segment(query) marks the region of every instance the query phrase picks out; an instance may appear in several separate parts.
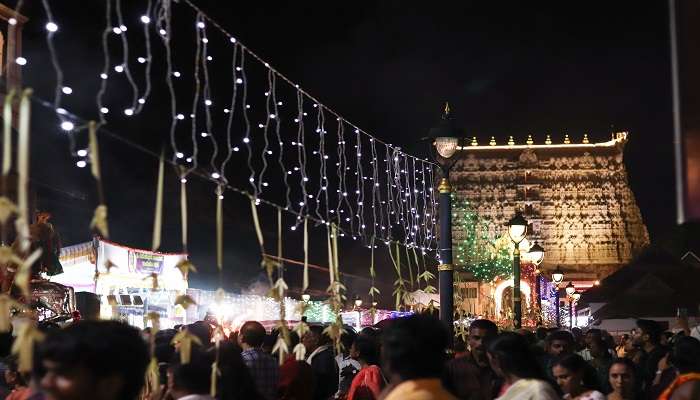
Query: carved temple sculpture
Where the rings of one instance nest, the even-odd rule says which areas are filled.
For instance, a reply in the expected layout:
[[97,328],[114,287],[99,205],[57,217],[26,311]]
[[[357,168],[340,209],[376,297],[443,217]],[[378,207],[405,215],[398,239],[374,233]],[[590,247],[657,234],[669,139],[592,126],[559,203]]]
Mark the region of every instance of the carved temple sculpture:
[[[506,230],[505,225],[518,209],[530,223],[527,237],[532,244],[536,240],[546,249],[546,257],[539,269],[547,276],[559,265],[565,273],[567,282],[573,279],[578,288],[589,286],[626,264],[649,242],[648,232],[629,186],[623,158],[623,152],[627,137],[627,131],[613,134],[611,140],[600,143],[590,143],[586,135],[582,144],[573,144],[566,135],[563,144],[552,144],[549,135],[544,145],[534,144],[530,136],[525,145],[515,145],[511,137],[507,145],[497,145],[493,137],[488,145],[478,145],[475,138],[459,150],[459,159],[453,169],[450,178],[456,195],[469,201],[473,208],[488,225],[491,237],[501,236]],[[456,241],[462,233],[455,230],[453,234]]]

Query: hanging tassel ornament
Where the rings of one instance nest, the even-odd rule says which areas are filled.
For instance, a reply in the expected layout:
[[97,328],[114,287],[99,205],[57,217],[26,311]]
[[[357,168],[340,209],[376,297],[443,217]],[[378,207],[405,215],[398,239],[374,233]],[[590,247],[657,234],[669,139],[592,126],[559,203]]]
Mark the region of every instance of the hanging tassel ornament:
[[171,342],[174,345],[179,345],[180,360],[181,364],[188,364],[191,360],[191,356],[192,344],[202,345],[201,340],[196,336],[190,333],[187,329],[183,329],[174,336]]
[[162,151],[160,156],[159,163],[156,199],[153,230],[152,245],[152,251],[156,251],[160,248],[161,242],[162,214],[163,193],[164,177],[164,152]]
[[96,182],[99,201],[100,203],[95,210],[93,218],[89,227],[96,230],[105,238],[109,238],[109,234],[107,218],[107,208],[104,196],[101,177],[100,166],[99,147],[96,133],[97,129],[95,121],[90,121],[88,126],[89,128],[89,144],[91,164],[91,172]]
[[11,313],[12,309],[26,310],[26,306],[6,294],[0,294],[0,332],[5,333],[10,332],[12,328],[11,321]]
[[30,283],[31,269],[32,265],[38,260],[42,253],[42,251],[39,247],[39,249],[35,250],[31,255],[21,262],[20,266],[15,276],[14,281],[15,285],[20,289],[22,293],[26,298],[30,298],[30,292],[29,287]]
[[29,219],[28,198],[27,185],[29,177],[30,118],[31,109],[30,104],[31,89],[24,89],[20,102],[18,145],[18,158],[17,162],[18,180],[17,193],[18,213],[19,215],[15,223],[17,235],[19,242],[20,251],[25,252],[29,250],[30,246]]
[[32,369],[34,349],[36,343],[43,341],[45,335],[37,329],[34,322],[27,321],[19,327],[17,335],[10,352],[18,356],[18,370],[21,372],[30,372]]

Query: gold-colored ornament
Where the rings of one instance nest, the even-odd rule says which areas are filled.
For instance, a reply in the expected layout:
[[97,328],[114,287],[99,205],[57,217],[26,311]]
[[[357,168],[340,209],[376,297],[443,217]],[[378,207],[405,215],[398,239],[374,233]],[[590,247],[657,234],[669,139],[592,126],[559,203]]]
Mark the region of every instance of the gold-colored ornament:
[[196,273],[198,271],[197,270],[193,263],[192,263],[187,259],[182,259],[176,264],[176,268],[179,269],[182,274],[184,279],[187,279],[189,271]]
[[190,306],[195,305],[197,304],[193,298],[191,296],[187,295],[180,295],[178,296],[177,296],[174,304],[176,305],[180,305],[185,309],[189,308]]
[[28,322],[27,322],[19,326],[18,333],[11,350],[12,354],[18,355],[18,368],[20,372],[29,372],[32,370],[33,358],[33,353],[35,344],[44,340],[45,336],[42,332],[39,331],[33,322]]
[[97,230],[103,238],[108,238],[109,236],[107,217],[108,215],[107,205],[102,204],[97,206],[94,212],[93,218],[90,224],[90,229]]
[[197,337],[189,332],[187,329],[183,329],[174,336],[171,343],[175,345],[179,345],[179,349],[180,357],[181,364],[188,364],[191,360],[191,356],[192,344],[202,345],[201,340]]
[[17,207],[9,198],[5,196],[0,196],[0,223],[4,225],[9,219],[13,215],[17,214]]
[[37,249],[28,257],[21,263],[19,268],[15,276],[14,282],[21,291],[24,296],[28,298],[30,294],[29,286],[31,273],[31,266],[38,260],[42,253],[42,249]]

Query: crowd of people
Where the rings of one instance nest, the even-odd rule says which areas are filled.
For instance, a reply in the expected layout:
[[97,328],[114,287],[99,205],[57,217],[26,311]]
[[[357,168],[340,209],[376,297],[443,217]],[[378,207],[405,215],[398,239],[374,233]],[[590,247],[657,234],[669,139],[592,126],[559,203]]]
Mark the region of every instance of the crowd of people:
[[[281,363],[272,349],[277,340],[277,332],[268,332],[260,322],[248,321],[217,347],[212,343],[213,325],[206,321],[156,332],[137,329],[116,321],[81,321],[66,327],[44,326],[45,339],[35,346],[32,371],[20,371],[17,358],[9,355],[13,340],[11,334],[0,334],[0,353],[6,356],[1,364],[0,397],[11,400],[79,400],[86,399],[109,400],[211,400],[215,399],[286,400],[321,400],[336,399],[359,400],[446,400],[459,399],[542,400],[565,399],[590,400],[700,399],[700,341],[683,331],[675,334],[663,331],[657,322],[639,319],[632,334],[614,338],[605,331],[590,329],[586,331],[539,328],[534,330],[501,331],[491,320],[477,319],[470,324],[466,340],[457,340],[451,350],[447,331],[437,319],[426,314],[395,319],[384,329],[369,327],[358,332],[348,329],[341,337],[343,351],[339,354],[322,326],[312,325],[302,338],[290,331],[290,349],[301,343],[305,349],[305,359],[299,361],[292,353]],[[186,346],[178,342],[178,330],[185,330],[194,337],[188,357],[181,357]],[[154,388],[145,377],[158,369],[160,382]],[[152,355],[157,361],[157,367],[151,362]]]

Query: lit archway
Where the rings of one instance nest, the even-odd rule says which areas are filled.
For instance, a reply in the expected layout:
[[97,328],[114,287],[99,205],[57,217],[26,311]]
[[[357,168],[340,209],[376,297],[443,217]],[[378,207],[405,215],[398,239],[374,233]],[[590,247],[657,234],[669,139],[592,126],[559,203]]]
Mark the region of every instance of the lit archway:
[[[502,281],[496,286],[494,294],[495,306],[495,315],[499,317],[502,309],[502,302],[503,292],[506,288],[514,286],[514,280],[512,279]],[[525,301],[528,306],[530,306],[531,292],[531,288],[528,282],[521,280],[520,282],[521,296]]]

